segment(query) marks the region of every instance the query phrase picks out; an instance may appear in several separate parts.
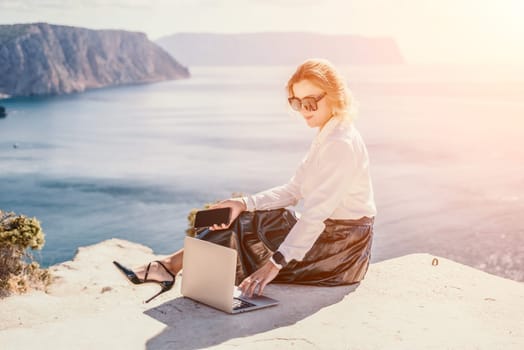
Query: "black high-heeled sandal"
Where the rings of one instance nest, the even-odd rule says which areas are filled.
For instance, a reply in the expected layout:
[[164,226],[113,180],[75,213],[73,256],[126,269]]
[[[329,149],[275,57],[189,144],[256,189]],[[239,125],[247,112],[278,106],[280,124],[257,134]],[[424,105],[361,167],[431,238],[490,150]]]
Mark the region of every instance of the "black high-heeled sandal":
[[171,289],[175,282],[176,277],[162,262],[158,261],[154,261],[164,268],[173,279],[170,281],[166,281],[148,280],[148,275],[152,262],[149,263],[146,269],[145,275],[142,280],[131,270],[125,267],[116,261],[113,261],[113,264],[127,277],[130,282],[134,284],[151,283],[157,283],[161,285],[161,290],[150,298],[145,301],[146,304],[161,294]]

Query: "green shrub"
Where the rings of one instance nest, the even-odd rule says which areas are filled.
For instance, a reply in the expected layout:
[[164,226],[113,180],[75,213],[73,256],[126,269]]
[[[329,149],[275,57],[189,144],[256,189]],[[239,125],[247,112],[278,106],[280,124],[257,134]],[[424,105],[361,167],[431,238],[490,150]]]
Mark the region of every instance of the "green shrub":
[[31,289],[44,289],[50,284],[50,275],[47,269],[41,269],[38,263],[33,261],[33,257],[28,250],[32,250],[41,249],[45,243],[45,236],[41,229],[39,221],[34,218],[28,218],[22,215],[17,215],[11,212],[7,213],[0,210],[0,297],[4,297],[14,293],[24,293]]

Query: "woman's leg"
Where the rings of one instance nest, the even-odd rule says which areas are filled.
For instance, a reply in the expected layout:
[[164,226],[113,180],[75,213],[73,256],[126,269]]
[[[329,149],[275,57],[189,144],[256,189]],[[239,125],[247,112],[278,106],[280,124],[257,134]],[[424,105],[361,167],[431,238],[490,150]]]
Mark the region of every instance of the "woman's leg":
[[326,227],[315,242],[302,261],[293,261],[282,270],[274,281],[282,283],[295,283],[315,285],[333,286],[356,283],[363,279],[367,271],[370,259],[373,234],[373,218],[364,217],[360,219],[335,220],[330,218],[325,221]]
[[163,263],[169,268],[172,273],[176,275],[183,267],[183,248],[182,248],[170,256],[163,260]]
[[[182,269],[183,259],[183,249],[181,249],[164,259],[160,260],[171,273],[175,275]],[[159,264],[152,261],[147,278],[149,280],[164,281],[168,281],[172,280],[172,276]],[[148,264],[136,268],[133,271],[141,280],[144,279]]]

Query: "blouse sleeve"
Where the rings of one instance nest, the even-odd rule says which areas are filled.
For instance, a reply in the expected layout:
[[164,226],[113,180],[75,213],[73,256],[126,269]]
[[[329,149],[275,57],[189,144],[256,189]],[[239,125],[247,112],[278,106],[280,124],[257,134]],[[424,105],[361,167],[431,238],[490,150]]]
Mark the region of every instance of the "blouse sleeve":
[[320,150],[317,167],[312,167],[312,173],[308,175],[308,182],[314,190],[304,198],[304,208],[300,217],[278,249],[288,262],[294,259],[300,261],[311,248],[318,237],[323,231],[325,227],[324,220],[330,217],[349,189],[352,177],[357,167],[357,163],[353,148],[351,144],[342,140],[336,140],[325,145],[324,149]]
[[248,211],[276,209],[286,207],[290,205],[296,205],[302,197],[300,189],[301,184],[304,174],[305,162],[308,156],[307,154],[300,164],[293,177],[284,185],[278,186],[262,191],[250,196],[243,197]]

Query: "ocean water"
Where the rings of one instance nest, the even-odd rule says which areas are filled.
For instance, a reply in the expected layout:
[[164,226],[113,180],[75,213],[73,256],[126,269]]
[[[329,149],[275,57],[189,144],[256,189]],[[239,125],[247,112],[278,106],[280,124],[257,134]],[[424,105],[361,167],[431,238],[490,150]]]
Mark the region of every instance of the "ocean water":
[[[9,116],[0,120],[0,209],[39,218],[46,236],[46,246],[35,256],[45,266],[72,259],[78,247],[117,237],[149,245],[156,253],[166,254],[181,247],[189,211],[212,201],[228,198],[235,192],[251,193],[284,183],[292,176],[316,132],[287,107],[284,85],[295,67],[198,67],[191,69],[192,79],[151,84],[98,89],[79,94],[42,98],[25,98],[0,101],[8,110]],[[378,210],[373,256],[374,261],[412,252],[427,252],[443,255],[503,276],[524,280],[519,263],[524,261],[524,251],[514,245],[524,240],[524,225],[503,217],[523,208],[524,172],[521,164],[523,158],[524,70],[516,67],[403,66],[345,66],[341,68],[359,104],[360,115],[356,123],[369,147]],[[489,225],[474,225],[490,217]]]
[[234,192],[256,191],[285,182],[290,177],[308,146],[313,130],[308,130],[297,116],[289,114],[284,100],[283,69],[242,69],[226,70],[209,68],[194,71],[191,79],[154,84],[101,89],[67,96],[10,100],[1,103],[8,109],[8,117],[0,120],[0,208],[38,218],[46,234],[46,244],[39,256],[44,266],[72,258],[77,247],[114,237],[122,238],[146,244],[159,253],[166,253],[180,246],[187,227],[187,215],[192,208],[199,208],[208,202],[228,198]]

